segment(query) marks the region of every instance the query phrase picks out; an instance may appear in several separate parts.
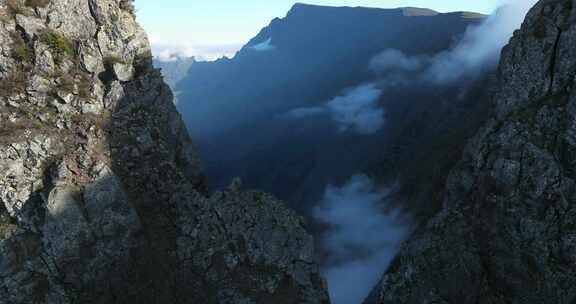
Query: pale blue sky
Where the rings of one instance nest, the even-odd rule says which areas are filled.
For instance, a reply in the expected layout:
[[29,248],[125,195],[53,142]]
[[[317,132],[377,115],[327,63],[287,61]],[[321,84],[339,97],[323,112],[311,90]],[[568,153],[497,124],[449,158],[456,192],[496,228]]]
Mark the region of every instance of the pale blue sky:
[[231,53],[255,35],[275,17],[283,17],[294,3],[299,2],[322,5],[347,6],[383,7],[390,8],[394,7],[411,6],[431,8],[442,12],[463,10],[490,13],[495,9],[500,0],[355,0],[318,0],[302,1],[278,0],[136,0],[138,20],[148,32],[156,52],[167,49],[178,49],[191,55],[199,55],[209,57],[213,55]]

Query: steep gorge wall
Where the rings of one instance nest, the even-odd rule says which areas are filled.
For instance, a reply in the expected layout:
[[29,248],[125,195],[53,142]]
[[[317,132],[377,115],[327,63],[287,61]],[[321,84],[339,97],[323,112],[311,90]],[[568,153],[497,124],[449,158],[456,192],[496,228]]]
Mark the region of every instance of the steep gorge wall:
[[573,303],[576,299],[576,182],[576,93],[574,83],[576,75],[576,2],[571,0],[541,0],[530,12],[520,30],[516,32],[503,53],[493,100],[495,104],[496,114],[468,145],[458,166],[453,171],[447,183],[447,191],[442,210],[407,242],[366,303]]
[[313,258],[313,241],[303,228],[301,219],[268,194],[240,190],[236,183],[225,192],[206,194],[199,159],[171,99],[172,93],[152,65],[149,45],[145,34],[135,21],[129,0],[1,0],[0,7],[0,303],[328,303],[327,295]]

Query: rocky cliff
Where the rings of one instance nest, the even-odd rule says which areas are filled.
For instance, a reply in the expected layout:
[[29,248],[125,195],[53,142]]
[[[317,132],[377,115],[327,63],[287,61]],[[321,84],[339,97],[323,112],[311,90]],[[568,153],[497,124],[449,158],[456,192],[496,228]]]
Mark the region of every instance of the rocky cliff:
[[134,20],[131,0],[1,0],[0,8],[0,303],[328,303],[323,282],[313,261],[313,241],[303,228],[302,220],[269,195],[241,190],[236,182],[225,191],[213,194],[206,193],[198,158],[172,100],[172,93],[152,65],[149,45],[145,34]]
[[569,0],[541,0],[530,12],[520,30],[515,33],[508,46],[504,49],[493,99],[496,115],[476,136],[469,144],[462,159],[449,178],[442,210],[407,242],[366,303],[573,303],[576,299],[576,207],[576,94],[574,83],[576,72],[576,2]]

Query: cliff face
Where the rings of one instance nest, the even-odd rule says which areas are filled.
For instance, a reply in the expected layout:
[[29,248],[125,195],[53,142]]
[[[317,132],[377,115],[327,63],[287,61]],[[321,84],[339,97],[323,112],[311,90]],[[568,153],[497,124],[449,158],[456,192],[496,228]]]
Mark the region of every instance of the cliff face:
[[504,49],[494,96],[496,115],[476,136],[469,144],[461,161],[448,180],[446,197],[442,211],[418,232],[406,244],[366,303],[573,303],[576,299],[576,237],[576,183],[576,93],[574,85],[576,60],[576,2],[564,0],[541,0],[529,13],[521,29],[516,32],[509,45]]
[[313,243],[298,217],[269,195],[243,191],[235,184],[223,192],[210,195],[206,193],[197,155],[172,101],[172,93],[152,65],[149,45],[145,34],[135,21],[131,11],[131,2],[124,0],[1,0],[0,8],[0,303],[327,303],[327,295],[313,259]]

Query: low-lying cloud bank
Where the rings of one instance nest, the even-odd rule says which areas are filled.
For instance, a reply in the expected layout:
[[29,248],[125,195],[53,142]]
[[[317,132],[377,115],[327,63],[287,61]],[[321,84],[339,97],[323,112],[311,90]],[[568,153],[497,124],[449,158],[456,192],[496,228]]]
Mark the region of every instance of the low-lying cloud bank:
[[400,244],[410,232],[410,223],[402,218],[398,211],[385,212],[384,209],[390,189],[379,189],[370,178],[364,175],[355,175],[347,183],[340,187],[332,186],[327,186],[322,203],[314,210],[313,215],[317,220],[328,225],[330,229],[322,236],[321,245],[328,255],[323,267],[323,273],[328,281],[331,298],[334,304],[352,304],[361,303],[376,283],[395,255]]
[[499,61],[502,48],[507,44],[514,31],[519,28],[527,13],[538,0],[510,0],[503,2],[499,9],[479,25],[470,27],[457,45],[450,49],[434,56],[411,56],[394,49],[385,50],[371,60],[370,69],[377,74],[386,74],[387,79],[396,74],[396,79],[402,79],[397,76],[412,73],[418,73],[417,78],[410,81],[419,81],[434,85],[447,85],[475,78],[487,71],[495,68]]
[[158,60],[165,61],[174,61],[180,58],[187,58],[194,57],[196,61],[213,61],[223,57],[232,58],[241,47],[241,44],[210,45],[200,45],[184,42],[179,44],[156,42],[152,42],[152,48],[153,54]]
[[425,76],[430,80],[437,83],[447,83],[457,81],[463,77],[473,77],[486,70],[495,67],[498,63],[500,56],[501,49],[507,44],[514,31],[519,28],[528,11],[538,0],[511,0],[504,1],[502,6],[484,22],[480,26],[471,27],[465,34],[461,42],[455,47],[449,51],[442,53],[435,57]]

